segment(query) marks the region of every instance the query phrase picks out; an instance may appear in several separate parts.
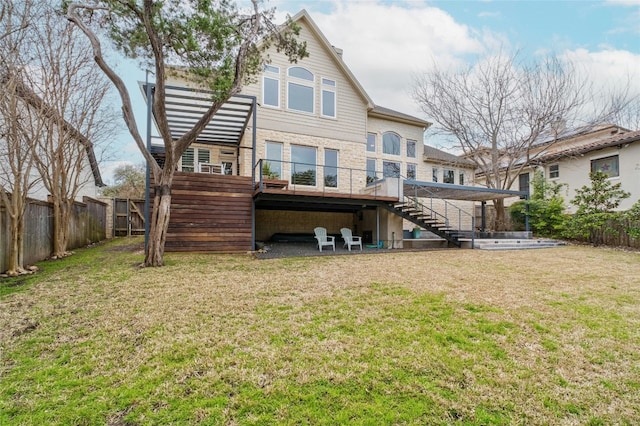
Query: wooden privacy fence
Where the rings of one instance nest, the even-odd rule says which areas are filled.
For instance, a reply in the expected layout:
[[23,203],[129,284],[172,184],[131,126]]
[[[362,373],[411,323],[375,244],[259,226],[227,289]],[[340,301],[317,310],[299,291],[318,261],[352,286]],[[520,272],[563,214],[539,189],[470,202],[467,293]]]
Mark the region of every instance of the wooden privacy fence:
[[[52,251],[53,243],[53,207],[51,203],[34,200],[29,200],[26,207],[25,215],[24,260],[25,265],[31,264],[49,257]],[[106,218],[107,204],[85,196],[82,202],[74,202],[72,211],[69,229],[69,240],[68,249],[73,249],[106,239]],[[11,243],[10,217],[4,206],[0,205],[0,272],[6,271]]]
[[609,220],[602,228],[591,231],[590,239],[578,239],[579,241],[588,242],[592,244],[619,247],[626,247],[640,249],[640,238],[633,238],[626,229],[635,228],[640,228],[640,223],[627,219],[619,219],[617,220]]

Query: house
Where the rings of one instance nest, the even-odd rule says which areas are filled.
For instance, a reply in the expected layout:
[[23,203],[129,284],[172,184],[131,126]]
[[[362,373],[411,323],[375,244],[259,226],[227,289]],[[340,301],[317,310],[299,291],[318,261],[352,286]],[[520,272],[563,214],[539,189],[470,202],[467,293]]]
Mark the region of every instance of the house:
[[611,124],[602,124],[569,131],[565,130],[556,137],[540,141],[534,145],[531,157],[535,158],[519,174],[517,184],[520,191],[530,191],[531,180],[535,171],[541,171],[547,180],[564,185],[563,192],[568,212],[574,212],[576,207],[568,202],[576,195],[575,190],[590,185],[589,173],[593,171],[603,171],[612,183],[621,183],[622,189],[630,193],[630,197],[622,201],[619,210],[627,210],[640,199],[640,131],[633,131]]
[[[79,150],[65,149],[66,179],[70,186],[77,177],[78,189],[75,195],[75,200],[81,202],[85,197],[98,198],[100,187],[104,187],[93,145],[90,140],[70,123],[62,118],[62,128],[73,142],[78,144]],[[23,115],[32,114],[42,114],[45,118],[58,121],[57,112],[44,103],[40,97],[29,88],[19,84],[15,90],[22,102]],[[32,199],[42,201],[47,201],[50,195],[34,165],[31,169],[31,182],[27,196]],[[4,167],[0,165],[0,183],[10,192],[14,177],[10,170],[8,161],[4,161]],[[0,144],[0,162],[4,155],[9,155],[1,148],[10,149],[7,144]],[[57,131],[58,126],[53,126],[52,132]],[[0,116],[0,129],[4,119]],[[36,149],[30,148],[32,154]]]
[[[369,245],[403,248],[403,234],[415,226],[428,230],[458,246],[462,228],[469,232],[474,229],[473,207],[475,202],[515,194],[473,187],[474,163],[424,145],[424,132],[431,124],[422,119],[376,105],[343,61],[341,49],[332,46],[304,9],[292,18],[301,29],[299,39],[307,43],[308,57],[293,64],[274,49],[268,52],[270,60],[256,82],[243,87],[242,94],[232,97],[212,120],[201,136],[182,156],[173,191],[171,221],[166,250],[250,250],[255,241],[268,241],[276,238],[312,238],[314,227],[321,226],[337,236],[341,227],[350,228]],[[176,75],[168,84],[170,126],[177,138],[185,129],[185,123],[194,123],[206,106],[206,92],[191,89]],[[161,161],[163,147],[152,145],[152,153]],[[236,196],[224,196],[232,181]],[[233,218],[222,219],[223,211],[235,211]],[[251,228],[243,227],[241,220],[249,221]]]

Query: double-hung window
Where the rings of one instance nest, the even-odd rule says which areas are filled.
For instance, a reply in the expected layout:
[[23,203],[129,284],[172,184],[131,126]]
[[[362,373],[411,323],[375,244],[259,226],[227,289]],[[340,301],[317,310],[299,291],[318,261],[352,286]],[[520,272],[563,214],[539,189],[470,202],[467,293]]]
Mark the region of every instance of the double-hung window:
[[322,77],[321,82],[321,108],[322,116],[326,117],[335,118],[336,116],[336,81]]
[[559,165],[557,164],[553,165],[550,165],[549,168],[549,177],[553,179],[554,178],[559,178]]
[[368,133],[367,136],[367,149],[366,147],[367,152],[376,152],[376,134],[374,133]]
[[416,179],[416,164],[409,163],[408,162],[406,166],[407,168],[406,173],[406,177],[409,179]]
[[438,168],[434,167],[432,169],[432,182],[438,182]]
[[299,111],[313,114],[315,101],[314,96],[314,81],[315,81],[313,73],[302,67],[292,67],[288,69],[287,94],[287,108],[291,110]]
[[280,69],[277,67],[269,65],[265,65],[263,77],[263,98],[262,103],[264,106],[268,106],[278,108],[280,107]]
[[409,158],[415,158],[416,156],[416,141],[414,140],[407,140],[406,150],[406,156]]

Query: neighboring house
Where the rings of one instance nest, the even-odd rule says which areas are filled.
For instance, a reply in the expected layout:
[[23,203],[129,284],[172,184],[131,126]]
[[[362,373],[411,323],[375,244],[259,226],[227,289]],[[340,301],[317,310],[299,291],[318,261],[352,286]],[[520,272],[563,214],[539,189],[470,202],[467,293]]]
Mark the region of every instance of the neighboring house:
[[[323,226],[332,234],[338,234],[341,227],[351,228],[355,234],[363,235],[365,243],[383,243],[385,247],[402,247],[403,232],[417,226],[444,234],[431,219],[438,218],[441,229],[450,223],[444,212],[452,215],[450,228],[473,230],[473,202],[502,196],[497,192],[473,191],[474,167],[472,162],[424,145],[424,132],[430,125],[428,121],[376,105],[343,61],[342,50],[331,45],[304,9],[292,18],[301,29],[299,39],[307,43],[309,56],[292,65],[285,56],[274,49],[268,52],[270,61],[255,83],[245,86],[241,96],[234,96],[214,118],[199,140],[186,151],[181,160],[179,171],[188,173],[191,177],[178,178],[193,181],[203,179],[190,172],[222,172],[225,177],[251,177],[257,188],[252,203],[253,240],[266,241],[277,235],[310,234],[316,226]],[[176,223],[188,222],[189,232],[167,243],[167,250],[185,248],[194,228],[206,228],[212,235],[207,246],[200,235],[200,248],[233,250],[233,246],[221,244],[213,234],[225,226],[221,221],[210,231],[205,219],[199,224],[181,213],[185,200],[181,191],[179,200],[173,202],[171,219],[180,216],[168,234],[178,236],[188,227]],[[197,111],[192,110],[207,96],[182,91],[187,84],[177,78],[169,82],[172,109],[169,115],[181,118],[169,124],[177,137],[184,130],[185,114],[194,114],[186,120],[197,120]],[[240,238],[241,229],[236,224],[226,232],[227,239]],[[162,159],[162,147],[152,146],[152,153]],[[450,242],[458,243],[457,238],[447,236]],[[189,208],[189,217],[193,217],[195,209]],[[205,199],[198,193],[200,203]]]
[[590,185],[589,173],[593,171],[601,171],[608,175],[611,182],[621,184],[622,189],[630,193],[630,197],[622,201],[618,210],[627,210],[640,199],[640,131],[630,131],[615,125],[605,124],[572,131],[566,131],[554,140],[544,141],[535,145],[533,151],[535,158],[519,175],[516,184],[519,190],[529,191],[533,174],[537,170],[541,170],[547,180],[564,185],[563,192],[568,212],[574,212],[576,207],[569,202],[576,196],[576,189]]
[[[82,202],[84,197],[98,198],[100,188],[104,186],[92,142],[84,135],[65,120],[63,126],[68,135],[83,148],[77,151],[82,155],[79,159],[79,187],[75,200]],[[20,96],[24,100],[25,114],[33,113],[34,110],[46,115],[53,120],[56,115],[54,110],[43,104],[42,99],[30,90],[24,87],[19,87]],[[49,193],[43,184],[35,165],[31,169],[32,183],[27,196],[35,200],[48,201]],[[0,182],[10,191],[11,186],[9,183],[14,179],[5,167],[0,167]],[[0,161],[2,161],[3,150],[8,149],[7,145],[0,142]],[[74,150],[67,150],[65,155],[74,156]],[[74,174],[78,172],[69,166],[69,173]],[[72,178],[71,174],[68,179]],[[4,118],[0,117],[0,121]],[[75,165],[75,158],[73,164]]]

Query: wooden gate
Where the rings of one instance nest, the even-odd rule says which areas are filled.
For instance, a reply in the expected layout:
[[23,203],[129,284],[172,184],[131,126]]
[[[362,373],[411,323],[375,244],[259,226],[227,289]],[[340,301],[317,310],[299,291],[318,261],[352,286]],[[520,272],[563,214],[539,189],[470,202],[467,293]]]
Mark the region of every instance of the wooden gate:
[[145,231],[145,221],[144,208],[145,200],[133,199],[128,199],[114,198],[113,211],[114,216],[113,221],[113,231],[114,237],[119,236],[144,235]]

